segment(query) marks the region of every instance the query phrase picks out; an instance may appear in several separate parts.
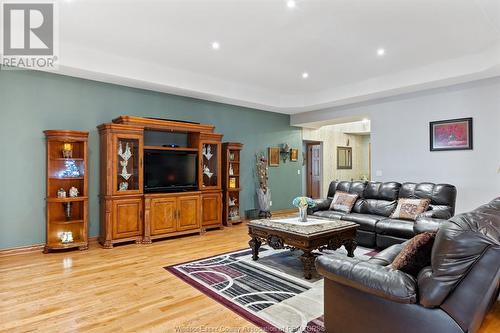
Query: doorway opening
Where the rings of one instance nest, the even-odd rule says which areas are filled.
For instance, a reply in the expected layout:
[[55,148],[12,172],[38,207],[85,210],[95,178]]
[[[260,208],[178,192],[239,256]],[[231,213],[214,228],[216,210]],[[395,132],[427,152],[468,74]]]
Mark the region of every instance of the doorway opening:
[[371,164],[371,133],[370,122],[367,118],[361,121],[328,124],[316,129],[306,128],[302,129],[305,157],[304,155],[303,186],[305,195],[312,198],[325,198],[327,195],[328,187],[331,181],[357,181],[355,180],[367,181],[371,180],[372,176]]
[[305,147],[304,151],[306,152],[305,164],[306,186],[306,196],[314,199],[321,198],[322,188],[322,151],[321,142],[317,141],[305,141],[304,143]]

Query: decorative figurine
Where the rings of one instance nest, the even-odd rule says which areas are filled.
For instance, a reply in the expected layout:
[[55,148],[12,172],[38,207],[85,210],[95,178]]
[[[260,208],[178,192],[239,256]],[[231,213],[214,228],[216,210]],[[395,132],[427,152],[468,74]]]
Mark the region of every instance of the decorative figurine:
[[72,158],[73,146],[71,143],[64,143],[62,152],[63,158],[71,159]]
[[58,236],[62,243],[72,243],[74,241],[73,236],[71,231],[67,231],[69,232],[60,232],[59,231]]
[[234,152],[230,152],[229,157],[230,161],[234,161],[235,159],[235,153]]
[[203,145],[202,153],[208,161],[209,160],[210,160],[213,155],[211,151],[211,145]]
[[71,187],[69,190],[69,197],[77,197],[79,193],[78,189],[75,187]]
[[119,145],[118,154],[122,159],[122,161],[120,161],[120,166],[121,164],[122,168],[120,175],[125,181],[126,182],[121,182],[119,185],[119,191],[126,191],[128,188],[128,181],[132,175],[132,174],[128,173],[127,168],[128,164],[128,160],[132,157],[132,153],[128,141],[125,146],[125,150],[124,152],[122,142],[119,142]]
[[229,169],[229,175],[234,175],[234,170],[232,164],[230,164]]
[[64,178],[72,177],[74,178],[81,177],[81,173],[79,168],[74,160],[67,160],[63,163],[65,164],[65,169],[59,173],[59,177]]
[[210,170],[205,164],[203,168],[203,173],[210,179],[213,175],[213,174]]
[[66,198],[66,191],[62,188],[60,188],[57,192],[57,198]]
[[229,206],[235,206],[236,204],[237,199],[235,198],[230,197],[229,200]]
[[72,214],[72,203],[70,202],[65,202],[64,204],[63,202],[65,213],[65,217],[67,221],[71,220]]

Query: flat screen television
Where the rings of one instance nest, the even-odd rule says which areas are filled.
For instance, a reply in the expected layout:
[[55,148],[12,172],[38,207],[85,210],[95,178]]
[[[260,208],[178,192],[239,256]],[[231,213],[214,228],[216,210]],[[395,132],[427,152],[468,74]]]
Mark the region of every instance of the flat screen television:
[[169,151],[155,150],[144,150],[144,190],[146,193],[163,192],[170,192],[194,190],[198,189],[197,172],[197,152],[191,152]]

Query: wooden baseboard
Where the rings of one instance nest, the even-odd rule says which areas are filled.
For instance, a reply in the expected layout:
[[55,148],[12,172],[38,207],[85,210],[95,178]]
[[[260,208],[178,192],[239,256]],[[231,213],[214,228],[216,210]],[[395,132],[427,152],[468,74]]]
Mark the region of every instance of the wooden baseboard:
[[[31,245],[11,248],[0,249],[0,257],[4,257],[9,256],[26,254],[31,253],[42,252],[45,244],[35,244]],[[272,216],[283,216],[292,214],[297,213],[297,208],[290,208],[288,209],[276,210],[272,211]],[[89,245],[97,244],[97,237],[89,237]],[[242,223],[248,221],[247,219],[243,219]]]
[[287,208],[289,209],[285,209],[272,211],[271,212],[273,216],[288,215],[293,214],[298,212],[298,209],[296,208]]
[[[4,249],[0,249],[0,257],[5,257],[9,256],[27,254],[31,253],[42,252],[45,245],[46,244],[32,244],[34,245],[29,245],[25,246],[9,248]],[[91,237],[87,240],[89,240],[89,245],[97,243],[97,237]]]

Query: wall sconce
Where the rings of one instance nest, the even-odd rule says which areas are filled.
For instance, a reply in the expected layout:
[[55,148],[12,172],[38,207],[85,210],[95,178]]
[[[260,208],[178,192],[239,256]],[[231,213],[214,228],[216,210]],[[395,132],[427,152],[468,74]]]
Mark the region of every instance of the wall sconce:
[[282,144],[281,143],[280,151],[280,155],[283,161],[284,164],[289,157],[290,155],[290,146],[286,143]]

